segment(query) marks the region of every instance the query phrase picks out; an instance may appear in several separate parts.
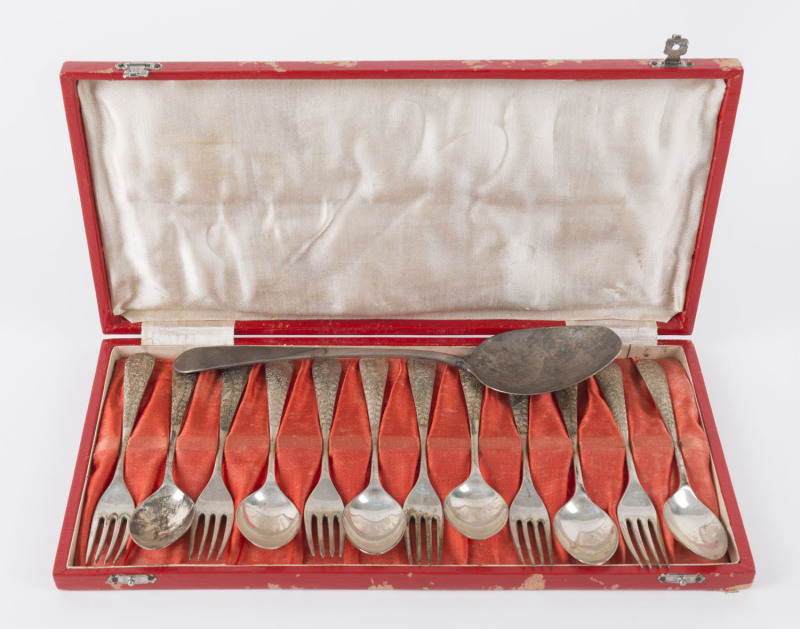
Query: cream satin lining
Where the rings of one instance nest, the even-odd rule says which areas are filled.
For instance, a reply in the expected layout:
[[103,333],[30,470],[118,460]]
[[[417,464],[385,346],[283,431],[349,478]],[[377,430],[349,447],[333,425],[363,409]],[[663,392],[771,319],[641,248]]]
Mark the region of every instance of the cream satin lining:
[[725,85],[723,80],[620,80],[616,81],[452,80],[396,80],[84,81],[79,86],[114,313],[132,320],[251,319],[314,317],[413,317],[666,320],[682,310]]

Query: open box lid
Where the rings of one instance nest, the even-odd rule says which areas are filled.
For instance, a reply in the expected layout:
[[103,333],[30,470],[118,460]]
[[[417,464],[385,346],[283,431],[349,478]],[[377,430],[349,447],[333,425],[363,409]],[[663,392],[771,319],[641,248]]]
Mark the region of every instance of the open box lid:
[[647,61],[344,62],[340,63],[167,63],[139,78],[129,78],[113,63],[65,63],[61,77],[103,331],[108,334],[140,333],[142,323],[234,321],[237,334],[491,334],[510,329],[570,321],[605,322],[613,327],[650,326],[665,334],[692,333],[742,80],[742,69],[736,60],[695,60],[692,67],[654,67]]

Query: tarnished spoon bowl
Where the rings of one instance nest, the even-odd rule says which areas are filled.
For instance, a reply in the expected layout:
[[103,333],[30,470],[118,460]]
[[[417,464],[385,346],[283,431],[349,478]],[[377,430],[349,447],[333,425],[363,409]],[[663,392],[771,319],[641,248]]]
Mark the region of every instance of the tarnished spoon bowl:
[[236,512],[236,523],[245,538],[258,547],[266,549],[276,549],[283,546],[293,539],[299,530],[302,520],[300,513],[293,503],[287,498],[275,483],[267,483],[264,487],[253,493],[241,502]]
[[721,558],[726,554],[728,547],[728,536],[720,520],[697,497],[689,486],[685,485],[678,489],[666,502],[663,509],[664,519],[671,533],[688,549],[697,555],[710,560],[716,560]]
[[403,537],[406,523],[402,507],[378,484],[370,483],[366,489],[348,503],[343,512],[343,525],[347,538],[362,552],[375,555],[387,552],[396,546]]
[[461,534],[471,539],[480,540],[489,538],[499,532],[506,525],[508,514],[508,507],[500,494],[488,485],[480,474],[473,472],[466,480],[451,491],[444,501],[444,512],[451,525]]
[[134,513],[130,524],[131,536],[137,545],[148,550],[155,550],[163,548],[175,542],[190,528],[194,514],[195,506],[191,498],[182,491],[173,483],[166,483],[139,505]]
[[553,521],[553,529],[557,539],[567,552],[581,562],[590,565],[601,565],[610,559],[618,548],[618,535],[617,528],[612,518],[592,501],[583,490],[578,490],[572,498],[557,513]]

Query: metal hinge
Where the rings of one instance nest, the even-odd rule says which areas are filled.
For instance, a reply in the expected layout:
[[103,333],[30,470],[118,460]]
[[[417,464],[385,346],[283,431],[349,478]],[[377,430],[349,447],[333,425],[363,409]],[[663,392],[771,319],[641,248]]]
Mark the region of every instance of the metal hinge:
[[697,584],[705,581],[705,576],[700,574],[683,574],[670,573],[666,574],[662,574],[658,576],[658,581],[662,583],[677,584],[682,587],[683,587],[689,584]]
[[650,61],[650,66],[658,68],[686,68],[695,66],[692,61],[682,60],[681,56],[687,53],[688,49],[688,40],[684,38],[679,34],[674,34],[671,38],[666,41],[664,52],[667,56],[666,59],[658,61]]
[[109,576],[106,582],[111,586],[126,585],[130,587],[133,587],[137,585],[152,584],[156,582],[157,578],[153,575],[142,574],[128,575],[119,574],[121,575],[113,575]]
[[155,71],[159,70],[164,66],[161,63],[141,62],[134,63],[122,62],[115,65],[116,69],[124,71],[123,78],[146,78],[150,71]]

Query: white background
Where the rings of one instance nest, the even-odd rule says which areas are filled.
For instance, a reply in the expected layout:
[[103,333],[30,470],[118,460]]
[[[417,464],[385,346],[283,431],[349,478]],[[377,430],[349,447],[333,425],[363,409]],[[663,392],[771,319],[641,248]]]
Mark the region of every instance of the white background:
[[[85,1],[6,3],[0,12],[0,208],[0,271],[2,278],[0,389],[3,452],[0,456],[0,619],[6,627],[44,625],[63,627],[278,626],[490,627],[589,626],[687,627],[714,624],[730,627],[798,625],[790,613],[800,585],[798,498],[787,494],[797,476],[798,398],[798,271],[800,264],[796,186],[800,140],[797,111],[800,4],[792,2],[623,2],[414,1],[241,2],[237,1]],[[151,591],[70,593],[56,590],[51,572],[101,336],[58,78],[64,60],[249,60],[623,58],[661,57],[665,38],[677,31],[690,39],[690,57],[740,57],[745,67],[745,80],[694,338],[758,570],[754,588],[739,594],[688,592],[451,592]]]

